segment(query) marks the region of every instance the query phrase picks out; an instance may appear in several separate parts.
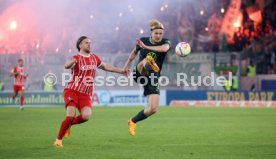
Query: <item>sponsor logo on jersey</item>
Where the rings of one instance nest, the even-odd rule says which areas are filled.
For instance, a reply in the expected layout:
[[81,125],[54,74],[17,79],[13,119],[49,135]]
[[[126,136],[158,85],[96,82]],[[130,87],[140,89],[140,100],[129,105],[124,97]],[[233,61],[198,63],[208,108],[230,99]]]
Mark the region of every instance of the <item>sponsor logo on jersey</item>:
[[91,70],[96,69],[96,65],[84,65],[83,67],[82,65],[80,69],[83,70]]

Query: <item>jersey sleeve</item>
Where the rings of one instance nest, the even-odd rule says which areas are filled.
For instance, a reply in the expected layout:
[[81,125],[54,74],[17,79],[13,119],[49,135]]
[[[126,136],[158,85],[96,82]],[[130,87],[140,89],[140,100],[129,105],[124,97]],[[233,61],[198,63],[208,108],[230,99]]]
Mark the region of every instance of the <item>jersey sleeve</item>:
[[141,49],[142,48],[138,45],[136,45],[135,48],[136,51],[140,51]]
[[[76,55],[72,57],[71,60],[75,59],[77,62],[78,64],[79,60],[79,57]],[[76,65],[76,64],[72,66],[71,69],[73,69]]]
[[169,49],[168,52],[171,48],[171,43],[168,39],[164,39],[163,45],[166,44],[170,45],[169,46]]
[[95,54],[93,54],[95,58],[97,66],[98,67],[100,67],[103,63],[99,56],[98,56]]
[[[140,51],[141,49],[142,48],[138,45],[136,45],[135,49],[136,51]],[[142,41],[142,38],[139,39]]]
[[164,42],[164,44],[168,44],[171,48],[171,42],[167,39],[165,39]]
[[76,59],[78,63],[79,57],[78,59],[78,55],[77,57],[76,55],[72,57],[71,60]]
[[15,66],[11,71],[11,73],[16,73],[17,72],[17,68]]

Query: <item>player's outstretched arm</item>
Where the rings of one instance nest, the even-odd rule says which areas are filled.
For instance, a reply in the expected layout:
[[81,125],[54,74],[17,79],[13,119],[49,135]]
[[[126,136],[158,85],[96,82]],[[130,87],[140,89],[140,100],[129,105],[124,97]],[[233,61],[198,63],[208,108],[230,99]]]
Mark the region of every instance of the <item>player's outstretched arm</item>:
[[65,69],[70,69],[74,67],[77,62],[77,60],[75,59],[73,59],[69,61],[65,64]]
[[126,62],[124,68],[126,67],[130,67],[129,66],[134,59],[136,58],[138,52],[135,47],[130,54],[127,61]]
[[128,76],[129,74],[130,70],[129,72],[129,67],[131,63],[136,57],[138,53],[138,52],[136,48],[137,47],[135,47],[130,54],[127,61],[126,62],[123,68],[126,72]]
[[10,77],[11,77],[15,76],[19,74],[18,72],[14,72],[13,69],[10,73]]
[[122,68],[115,67],[111,65],[107,64],[104,64],[104,63],[100,65],[99,68],[105,71],[118,73],[122,74],[126,74],[126,71]]
[[170,45],[168,44],[164,44],[160,46],[148,46],[143,43],[140,39],[138,39],[136,40],[137,46],[138,44],[141,48],[149,50],[156,52],[166,52],[170,49]]
[[25,74],[24,77],[25,80],[28,76],[28,74]]

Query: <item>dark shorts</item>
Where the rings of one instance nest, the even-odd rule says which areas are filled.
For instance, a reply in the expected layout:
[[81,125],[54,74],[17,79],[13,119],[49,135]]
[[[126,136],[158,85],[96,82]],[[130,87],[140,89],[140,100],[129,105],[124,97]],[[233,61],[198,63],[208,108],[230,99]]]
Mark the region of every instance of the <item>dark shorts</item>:
[[[141,75],[137,69],[137,65],[133,70],[133,78],[136,83],[143,85],[144,89],[144,96],[146,96],[152,94],[158,94],[159,96],[160,92],[160,88],[159,85],[158,80],[160,76],[160,73],[156,73],[152,72],[147,74],[148,75]],[[155,76],[157,78],[152,78],[152,81],[150,77],[151,74]]]

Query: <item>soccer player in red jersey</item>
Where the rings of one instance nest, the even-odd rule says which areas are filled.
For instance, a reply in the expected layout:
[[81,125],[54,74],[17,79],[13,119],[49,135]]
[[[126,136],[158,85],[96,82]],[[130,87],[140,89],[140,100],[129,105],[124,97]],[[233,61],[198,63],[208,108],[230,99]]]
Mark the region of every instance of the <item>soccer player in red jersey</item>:
[[[94,79],[97,67],[106,71],[124,74],[126,75],[127,73],[125,69],[119,68],[103,63],[99,57],[95,54],[90,52],[90,46],[91,42],[89,38],[85,36],[81,36],[77,41],[76,46],[79,52],[77,55],[73,56],[73,58],[65,64],[65,69],[72,69],[72,75],[71,79],[68,84],[64,90],[64,98],[66,109],[66,117],[62,123],[57,137],[53,145],[57,147],[62,147],[62,139],[68,137],[70,133],[70,128],[72,125],[79,124],[83,123],[89,120],[92,112],[92,105],[90,97],[93,93],[94,85]],[[80,113],[80,116],[75,117],[75,111],[77,108]]]
[[16,66],[11,70],[10,75],[12,77],[14,77],[13,94],[12,99],[13,97],[13,101],[19,92],[20,95],[20,109],[22,110],[25,108],[23,107],[24,101],[24,81],[27,77],[27,73],[26,75],[24,68],[23,70],[23,66],[24,62],[23,59],[19,59],[17,63],[17,66]]

